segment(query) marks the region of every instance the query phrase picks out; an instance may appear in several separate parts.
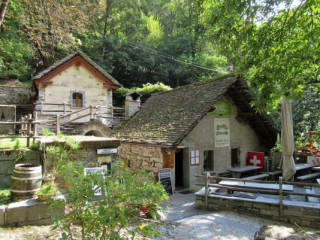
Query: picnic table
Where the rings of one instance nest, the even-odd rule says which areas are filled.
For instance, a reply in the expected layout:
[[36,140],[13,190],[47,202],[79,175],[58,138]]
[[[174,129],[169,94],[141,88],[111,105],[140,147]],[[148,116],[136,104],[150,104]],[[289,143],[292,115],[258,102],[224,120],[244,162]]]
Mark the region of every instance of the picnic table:
[[240,178],[242,174],[245,174],[252,173],[251,175],[257,174],[255,173],[263,167],[257,166],[246,166],[244,167],[234,167],[227,170],[230,171],[232,173],[232,177],[235,178]]
[[[279,190],[279,184],[269,183],[261,183],[249,182],[233,180],[223,180],[218,183],[221,185],[236,187],[242,187],[260,189],[275,190]],[[293,185],[283,184],[282,187],[283,190],[288,191],[293,191]]]
[[301,164],[296,164],[295,167],[296,167],[296,171],[295,178],[296,178],[303,175],[309,174],[311,173],[311,169],[315,166],[314,165],[306,163],[299,163]]

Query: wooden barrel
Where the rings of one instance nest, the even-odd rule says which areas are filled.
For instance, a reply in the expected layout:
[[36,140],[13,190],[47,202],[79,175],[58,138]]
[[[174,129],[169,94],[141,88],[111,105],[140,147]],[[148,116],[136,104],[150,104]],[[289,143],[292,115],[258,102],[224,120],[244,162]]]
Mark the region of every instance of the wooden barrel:
[[25,164],[16,164],[13,173],[11,177],[11,184],[10,188],[11,194],[13,197],[22,198],[32,198],[35,194],[35,192],[39,190],[41,188],[42,176],[42,169],[41,165]]

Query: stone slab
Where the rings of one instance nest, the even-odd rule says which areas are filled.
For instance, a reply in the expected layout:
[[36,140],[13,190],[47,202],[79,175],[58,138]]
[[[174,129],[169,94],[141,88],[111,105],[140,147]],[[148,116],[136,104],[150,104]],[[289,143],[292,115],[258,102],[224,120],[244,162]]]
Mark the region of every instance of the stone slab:
[[[44,225],[52,223],[51,217],[55,215],[60,215],[64,213],[64,206],[62,209],[58,209],[54,206],[51,206],[45,202],[34,199],[30,199],[19,202],[12,203],[7,206],[6,213],[7,211],[5,225],[13,225],[17,226],[30,225]],[[63,196],[56,198],[56,201],[61,201],[66,202]]]
[[6,207],[4,206],[0,206],[0,226],[3,226],[5,223],[5,213]]

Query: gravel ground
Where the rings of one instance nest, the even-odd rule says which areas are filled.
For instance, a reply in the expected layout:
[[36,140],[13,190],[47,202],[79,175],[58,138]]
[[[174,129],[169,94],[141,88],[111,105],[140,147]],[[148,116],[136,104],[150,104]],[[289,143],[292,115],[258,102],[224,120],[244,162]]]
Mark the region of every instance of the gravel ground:
[[[195,204],[195,198],[194,194],[184,194],[176,193],[170,197],[170,201],[164,204],[166,210],[162,216],[164,224],[159,227],[159,231],[163,236],[152,239],[157,240],[186,240],[190,239],[195,240],[253,240],[255,233],[263,227],[269,229],[273,235],[269,240],[275,239],[298,240],[306,239],[315,240],[320,240],[319,235],[315,236],[311,236],[299,233],[300,234],[291,235],[294,231],[292,226],[286,226],[282,223],[249,216],[241,215],[231,212],[213,212],[196,209]],[[58,231],[50,231],[51,226],[27,226],[18,228],[0,228],[0,240],[58,240],[61,233]]]

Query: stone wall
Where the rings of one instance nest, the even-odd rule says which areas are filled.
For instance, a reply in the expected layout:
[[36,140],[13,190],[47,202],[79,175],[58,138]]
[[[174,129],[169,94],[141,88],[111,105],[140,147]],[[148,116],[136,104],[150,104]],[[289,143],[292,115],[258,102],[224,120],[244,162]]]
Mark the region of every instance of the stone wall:
[[129,144],[121,143],[120,147],[118,149],[118,159],[127,162],[130,167],[134,169],[141,169],[143,168],[150,171],[157,172],[157,170],[163,168],[163,153],[161,148],[156,146],[150,146],[134,144]]
[[206,209],[217,211],[230,211],[237,212],[243,214],[252,215],[273,220],[280,221],[293,224],[298,224],[299,226],[315,228],[320,229],[319,220],[320,222],[320,207],[318,203],[317,206],[313,206],[306,204],[304,206],[291,204],[283,204],[283,214],[281,217],[280,213],[279,204],[276,204],[260,202],[251,201],[247,199],[237,199],[224,197],[208,197],[208,207],[205,206],[205,199],[204,195],[196,195],[196,204],[197,208],[201,208]]
[[[6,187],[9,186],[12,173],[14,169],[15,164],[20,163],[24,163],[41,164],[40,156],[40,152],[36,151],[28,150],[14,151],[16,150],[1,150],[0,153],[0,186]],[[22,159],[17,162],[15,161],[20,158],[22,157]]]
[[30,103],[31,88],[21,87],[12,87],[0,86],[0,103],[3,104],[26,104]]
[[54,216],[60,216],[64,215],[65,203],[65,198],[62,196],[57,196],[54,201],[60,201],[59,208],[55,205],[52,205],[43,201],[40,201],[36,199],[30,199],[17,202],[11,203],[7,205],[0,206],[0,226],[17,226],[34,225],[39,226],[44,225],[48,225],[53,223],[52,218]]
[[[5,122],[15,122],[16,120],[16,106],[12,105],[0,105],[0,121]],[[15,132],[15,125],[0,125],[0,134],[6,134],[4,135],[10,134],[14,134]]]

